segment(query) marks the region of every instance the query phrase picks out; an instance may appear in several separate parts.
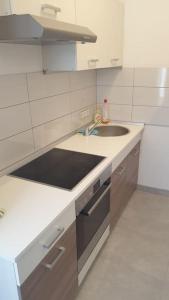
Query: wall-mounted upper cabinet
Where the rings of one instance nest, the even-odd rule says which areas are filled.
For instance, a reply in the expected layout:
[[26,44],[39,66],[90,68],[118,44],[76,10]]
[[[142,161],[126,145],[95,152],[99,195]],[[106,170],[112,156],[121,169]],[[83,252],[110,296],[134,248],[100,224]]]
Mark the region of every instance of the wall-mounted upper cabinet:
[[17,14],[33,14],[38,16],[42,16],[55,18],[58,20],[67,22],[71,23],[75,23],[75,0],[46,0],[48,1],[42,0],[24,0],[26,1],[20,0],[1,0],[0,3],[0,14],[2,15]]
[[79,43],[75,44],[51,46],[45,46],[43,50],[44,64],[44,70],[49,71],[55,71],[59,70],[63,71],[70,70],[81,70],[106,68],[122,66],[123,46],[123,23],[124,15],[123,4],[117,0],[80,0],[76,0],[76,23],[79,25],[86,26],[97,35],[97,43],[89,43],[83,44]]
[[77,24],[87,26],[96,34],[98,38],[96,44],[84,44],[86,45],[78,44],[77,47],[77,69],[103,68],[122,65],[122,54],[123,42],[122,38],[123,32],[123,5],[119,1],[115,0],[91,0],[76,0],[76,14]]
[[42,47],[43,59],[43,67],[46,72],[57,71],[81,70],[116,67],[122,65],[123,44],[123,17],[124,19],[123,4],[118,0],[41,0],[0,0],[0,9],[1,15],[18,14],[23,14],[27,13],[31,14],[44,16],[50,18],[54,18],[58,20],[88,27],[93,33],[97,35],[97,43],[88,43],[84,44],[75,42],[71,43],[59,43],[55,45],[47,45]]

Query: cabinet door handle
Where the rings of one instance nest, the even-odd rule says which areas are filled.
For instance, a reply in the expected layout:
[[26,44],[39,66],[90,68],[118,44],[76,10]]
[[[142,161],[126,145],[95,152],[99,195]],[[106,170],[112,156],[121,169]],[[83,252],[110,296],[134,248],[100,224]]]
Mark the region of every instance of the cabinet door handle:
[[114,173],[118,176],[122,176],[126,168],[124,166],[120,166],[122,167],[119,167],[117,171]]
[[134,157],[135,157],[140,154],[138,153],[140,152],[139,149],[136,149],[133,153]]
[[65,228],[64,227],[60,228],[57,228],[57,232],[56,229],[54,231],[52,235],[51,233],[51,236],[47,238],[41,243],[44,248],[49,249],[55,244],[60,235],[64,232]]
[[94,63],[99,62],[99,59],[91,59],[90,58],[89,63]]
[[41,9],[44,13],[47,9],[47,12],[49,10],[53,11],[56,16],[57,14],[57,13],[61,12],[61,8],[57,7],[53,5],[47,4],[43,4],[41,7]]
[[116,62],[119,61],[119,58],[112,58],[111,60],[112,62]]
[[5,210],[4,209],[0,209],[0,218],[4,217],[5,213]]
[[63,247],[59,247],[58,249],[59,253],[55,259],[54,259],[52,263],[46,263],[44,264],[45,268],[46,268],[51,271],[54,267],[59,261],[64,254],[66,250],[67,249]]

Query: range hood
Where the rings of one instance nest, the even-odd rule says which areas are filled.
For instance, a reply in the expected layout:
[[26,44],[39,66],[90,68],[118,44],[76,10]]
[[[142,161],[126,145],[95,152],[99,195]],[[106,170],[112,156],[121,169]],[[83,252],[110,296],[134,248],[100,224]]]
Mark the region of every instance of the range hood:
[[43,17],[26,14],[22,15],[18,15],[0,16],[0,43],[5,43],[28,44],[56,44],[62,42],[75,42],[77,41],[85,43],[87,42],[91,43],[95,43],[97,39],[96,35],[86,27],[81,26],[67,23]]

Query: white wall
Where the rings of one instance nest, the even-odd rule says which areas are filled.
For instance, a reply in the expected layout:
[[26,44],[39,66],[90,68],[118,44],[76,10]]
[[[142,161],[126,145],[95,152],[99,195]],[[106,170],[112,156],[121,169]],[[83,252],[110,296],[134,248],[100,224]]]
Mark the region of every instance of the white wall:
[[[150,73],[148,67],[169,67],[169,0],[122,0],[125,4],[125,19],[124,62],[124,66],[131,67],[147,67],[147,78],[149,73]],[[139,184],[156,188],[169,190],[169,157],[168,153],[169,145],[169,111],[165,109],[165,117],[164,114],[164,108],[161,112],[162,119],[167,121],[163,127],[157,126],[159,121],[156,115],[158,114],[155,102],[155,99],[161,98],[161,104],[168,107],[169,96],[166,90],[163,94],[163,91],[154,89],[155,92],[151,91],[146,92],[146,90],[141,94],[138,90],[138,94],[134,97],[142,98],[144,102],[150,103],[152,98],[154,99],[152,106],[155,106],[142,111],[137,107],[137,117],[142,115],[143,120],[147,114],[156,119],[155,126],[146,126],[142,147],[140,167],[139,178]],[[163,76],[158,76],[165,82],[167,75],[167,69],[162,69]],[[153,87],[157,87],[157,82],[150,85]],[[144,70],[144,76],[146,76],[146,70]],[[145,91],[147,95],[146,98]]]
[[146,126],[142,144],[139,177],[139,184],[155,188],[169,190],[169,94],[169,5],[169,0],[123,0],[125,5],[124,48],[124,66],[123,70],[104,70],[98,72],[98,102],[100,103],[104,97],[108,97],[110,104],[110,117],[116,120],[145,122]]
[[145,122],[145,130],[141,150],[141,156],[139,174],[139,184],[142,185],[162,189],[169,190],[169,109],[169,68],[124,68],[122,69],[117,69],[101,70],[97,72],[97,100],[99,105],[103,104],[103,100],[106,96],[109,102],[109,118],[113,120],[135,122]]
[[168,0],[122,0],[125,4],[125,30],[124,53],[124,66],[134,67],[132,66],[141,67],[149,66],[154,67],[169,67],[169,2]]

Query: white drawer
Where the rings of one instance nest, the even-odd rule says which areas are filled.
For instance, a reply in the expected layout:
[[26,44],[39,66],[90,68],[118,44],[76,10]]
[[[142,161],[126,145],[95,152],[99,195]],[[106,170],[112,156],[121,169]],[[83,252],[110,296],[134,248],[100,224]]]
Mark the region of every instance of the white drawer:
[[48,253],[52,247],[61,237],[70,226],[75,220],[76,216],[75,215],[75,205],[73,202],[67,209],[48,226],[43,233],[39,235],[36,239],[24,253],[24,254],[19,257],[14,266],[16,275],[17,283],[18,286],[22,285],[22,284],[29,276],[32,272],[38,265]]

